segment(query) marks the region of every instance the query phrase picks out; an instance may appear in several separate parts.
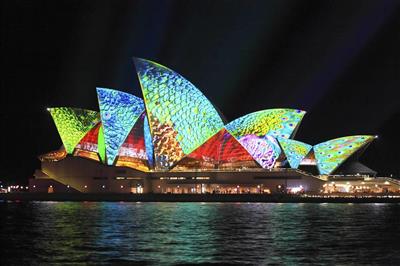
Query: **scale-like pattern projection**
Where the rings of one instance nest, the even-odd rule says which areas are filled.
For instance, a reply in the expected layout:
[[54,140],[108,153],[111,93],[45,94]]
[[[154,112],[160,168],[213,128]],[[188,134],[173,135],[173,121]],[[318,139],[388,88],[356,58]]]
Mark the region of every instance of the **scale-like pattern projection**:
[[305,114],[305,111],[290,109],[268,109],[261,111],[250,113],[235,120],[226,125],[226,129],[235,137],[238,139],[247,135],[256,135],[261,137],[267,135],[277,138],[277,137],[290,138]]
[[144,104],[142,99],[127,93],[115,90],[103,88],[97,88],[97,92],[99,104],[101,118],[103,125],[104,141],[105,139],[107,164],[112,165],[118,153],[120,147],[126,138],[135,123],[144,110]]
[[146,105],[147,112],[153,140],[155,163],[157,168],[167,169],[186,155],[190,153],[223,128],[224,125],[218,113],[213,106],[208,100],[194,85],[177,73],[165,67],[153,62],[142,59],[134,59],[137,72]]
[[304,158],[305,158],[312,148],[312,145],[311,145],[295,140],[283,138],[278,138],[278,140],[288,161],[291,168],[298,168],[298,167],[303,159]]
[[333,173],[338,166],[339,166],[355,152],[359,149],[373,140],[375,136],[363,135],[353,136],[343,137],[331,140],[318,144],[313,147],[317,164],[320,174],[329,174]]
[[281,152],[281,150],[275,138],[268,135],[264,137],[259,137],[256,135],[247,135],[239,139],[239,141],[252,156],[263,168],[270,169],[274,167],[275,163],[279,156]]
[[98,112],[94,111],[76,108],[62,107],[56,108],[48,108],[48,109],[54,121],[64,146],[68,154],[72,154],[75,147],[91,128],[99,122],[99,117]]

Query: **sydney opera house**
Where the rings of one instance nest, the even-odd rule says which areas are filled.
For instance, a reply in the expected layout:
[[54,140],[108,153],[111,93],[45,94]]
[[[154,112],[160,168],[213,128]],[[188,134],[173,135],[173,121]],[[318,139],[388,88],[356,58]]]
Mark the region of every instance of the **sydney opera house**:
[[99,111],[65,107],[48,108],[62,142],[61,148],[40,156],[41,166],[30,181],[30,190],[36,192],[61,192],[162,193],[223,193],[326,192],[391,191],[399,189],[397,183],[388,179],[377,178],[375,172],[357,161],[363,152],[376,137],[369,135],[360,135],[341,137],[313,145],[294,139],[306,111],[294,109],[269,109],[256,111],[226,123],[210,101],[191,83],[173,70],[151,61],[135,58],[134,62],[142,91],[143,99],[121,91],[104,88],[97,88]]

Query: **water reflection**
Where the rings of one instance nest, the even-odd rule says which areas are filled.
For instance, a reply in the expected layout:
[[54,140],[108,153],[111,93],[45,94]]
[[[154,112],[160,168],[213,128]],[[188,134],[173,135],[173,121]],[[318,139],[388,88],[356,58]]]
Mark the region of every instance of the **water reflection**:
[[336,264],[400,264],[399,224],[400,204],[313,204],[219,203],[117,203],[30,202],[32,203],[0,203],[0,238],[5,245],[1,250],[0,264],[5,264],[88,263],[125,263],[142,265],[177,264],[223,263],[240,264]]

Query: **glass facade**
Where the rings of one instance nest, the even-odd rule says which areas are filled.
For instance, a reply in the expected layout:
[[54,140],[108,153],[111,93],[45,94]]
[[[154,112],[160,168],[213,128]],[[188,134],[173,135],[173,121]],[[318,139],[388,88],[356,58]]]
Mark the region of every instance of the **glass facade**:
[[99,156],[98,143],[99,132],[102,126],[101,122],[100,122],[90,130],[89,131],[75,147],[74,156],[78,156],[98,161],[100,160]]
[[250,162],[254,161],[253,157],[247,151],[226,129],[222,129],[216,134],[195,150],[178,163],[178,167],[186,164],[186,165],[190,167],[189,164],[194,164],[198,163],[198,167],[203,168],[208,168],[215,169],[224,168],[235,163],[240,162]]
[[148,159],[146,151],[145,139],[144,134],[144,124],[145,114],[142,114],[133,127],[124,142],[119,149],[116,164],[118,166],[126,166],[137,169],[143,171],[149,171]]

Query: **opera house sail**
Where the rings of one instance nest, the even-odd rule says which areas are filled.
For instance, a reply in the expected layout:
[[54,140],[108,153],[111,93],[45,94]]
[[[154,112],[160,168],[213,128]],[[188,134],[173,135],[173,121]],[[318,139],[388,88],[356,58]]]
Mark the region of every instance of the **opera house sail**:
[[[125,92],[109,88],[96,88],[99,111],[88,110],[66,107],[54,107],[48,108],[59,134],[62,144],[60,149],[40,156],[42,167],[36,171],[34,181],[36,190],[47,189],[50,181],[53,189],[60,191],[70,189],[81,192],[163,193],[270,193],[282,187],[286,189],[294,188],[306,191],[322,191],[330,178],[349,169],[348,165],[361,165],[357,160],[364,150],[376,137],[371,135],[360,135],[337,138],[314,145],[295,139],[296,132],[306,114],[303,110],[283,108],[259,110],[225,123],[214,106],[198,88],[178,73],[157,63],[145,59],[133,58],[143,98]],[[363,165],[348,175],[374,176],[374,171]]]

